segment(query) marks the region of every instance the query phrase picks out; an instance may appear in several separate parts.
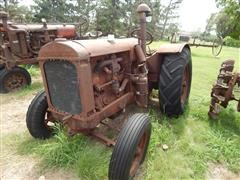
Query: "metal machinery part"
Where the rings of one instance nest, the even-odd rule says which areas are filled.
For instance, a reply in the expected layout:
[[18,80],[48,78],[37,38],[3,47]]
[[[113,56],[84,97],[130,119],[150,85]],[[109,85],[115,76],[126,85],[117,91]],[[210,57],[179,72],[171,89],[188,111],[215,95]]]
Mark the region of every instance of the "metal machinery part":
[[[216,57],[220,54],[223,46],[223,38],[221,36],[217,36],[211,43],[201,42],[205,40],[204,39],[203,37],[200,42],[198,42],[196,41],[200,38],[197,36],[195,36],[191,38],[193,38],[193,42],[188,44],[191,46],[200,47],[207,47],[212,48],[212,55]],[[178,33],[173,33],[170,39],[170,42],[173,43],[177,43],[177,37],[179,36],[179,41],[182,42],[189,42],[191,36],[188,35],[178,35]]]
[[220,106],[224,107],[225,109],[228,105],[230,103],[228,102],[233,100],[238,102],[237,109],[238,112],[240,112],[240,99],[237,99],[234,95],[234,88],[240,88],[240,73],[233,72],[234,68],[234,65],[235,61],[233,60],[227,60],[223,62],[219,71],[219,74],[216,82],[212,89],[211,96],[212,97],[210,107],[208,114],[210,118],[215,119],[216,119],[220,111]]
[[[140,28],[141,26],[140,40],[133,38],[120,39],[70,40],[69,41],[58,39],[46,45],[40,50],[38,59],[48,102],[48,109],[56,119],[63,121],[69,128],[70,134],[75,134],[80,132],[89,134],[93,134],[93,131],[102,120],[116,113],[124,110],[127,105],[135,102],[139,107],[147,107],[150,89],[159,81],[159,73],[162,61],[165,54],[172,54],[181,52],[184,47],[190,48],[185,44],[172,44],[163,45],[153,54],[146,56],[146,15],[150,10],[148,6],[144,4],[139,6],[137,11],[140,18]],[[69,106],[81,107],[81,112],[73,111],[69,113]],[[107,144],[114,144],[112,140],[105,138],[101,139]],[[74,100],[65,107],[67,98]],[[81,103],[74,101],[79,96]],[[71,86],[77,89],[78,90],[72,90]],[[56,87],[65,87],[57,89],[56,93]],[[66,72],[71,70],[71,74]],[[58,72],[51,75],[52,72]]]
[[0,24],[0,40],[1,44],[0,49],[1,54],[0,55],[0,65],[4,65],[8,70],[20,64],[32,64],[37,62],[36,58],[41,47],[45,44],[57,38],[75,39],[79,37],[77,37],[76,29],[74,25],[65,25],[67,24],[59,25],[48,25],[45,21],[42,25],[30,24],[22,25],[24,24],[15,24],[8,21],[8,14],[4,12],[0,12],[0,18],[2,22]]
[[[140,4],[137,9],[139,17],[140,31],[138,38],[112,39],[78,40],[68,40],[58,39],[45,45],[39,52],[38,59],[42,75],[45,92],[37,96],[29,107],[27,115],[28,128],[31,134],[37,138],[47,138],[46,134],[41,134],[41,130],[34,134],[37,128],[31,129],[32,121],[39,120],[39,114],[35,114],[35,120],[33,117],[36,109],[40,103],[44,104],[46,109],[40,109],[42,113],[44,121],[48,121],[58,122],[67,126],[69,134],[72,135],[79,133],[95,137],[108,146],[111,146],[124,148],[125,142],[129,143],[130,149],[135,149],[132,155],[127,152],[130,158],[125,161],[129,163],[133,162],[130,175],[134,174],[143,160],[150,137],[151,126],[147,116],[138,115],[129,120],[135,123],[127,123],[122,129],[122,124],[117,124],[110,120],[113,124],[104,121],[108,118],[126,110],[127,105],[134,104],[141,108],[146,108],[149,104],[149,94],[156,84],[160,81],[159,77],[161,65],[165,56],[173,54],[179,57],[184,48],[190,53],[190,47],[186,44],[171,44],[163,45],[155,52],[150,55],[146,53],[146,17],[150,12],[150,8],[145,4]],[[130,137],[122,141],[108,136],[99,130],[101,125],[103,125],[120,133],[120,137],[125,137],[125,134],[133,133]],[[138,134],[142,135],[135,138],[136,142],[136,146],[127,141]],[[179,85],[181,90],[186,80],[180,76]],[[118,171],[118,167],[112,166],[112,172]],[[116,166],[114,156],[112,163]],[[45,120],[45,113],[47,113],[47,120]],[[169,81],[175,82],[172,77]],[[117,179],[127,179],[125,178],[114,178]],[[173,70],[177,69],[174,65]],[[42,126],[38,128],[43,130]],[[181,65],[180,68],[185,67]],[[118,154],[118,152],[112,154]]]
[[27,64],[33,64],[37,63],[37,59],[38,53],[41,47],[51,41],[57,38],[72,39],[80,39],[84,37],[77,34],[76,30],[76,26],[80,26],[80,32],[81,30],[81,26],[88,24],[86,18],[81,22],[73,24],[51,25],[46,23],[46,21],[43,21],[43,24],[16,24],[8,21],[8,14],[4,12],[0,12],[0,20],[1,18],[0,27],[0,93],[7,93],[18,89],[27,85],[31,85],[31,77],[28,71],[22,67],[18,67],[18,65]]

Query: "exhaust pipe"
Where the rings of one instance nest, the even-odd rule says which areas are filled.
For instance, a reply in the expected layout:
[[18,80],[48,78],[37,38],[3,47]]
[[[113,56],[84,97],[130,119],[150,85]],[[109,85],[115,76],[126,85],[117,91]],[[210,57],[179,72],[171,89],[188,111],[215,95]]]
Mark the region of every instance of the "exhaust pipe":
[[148,5],[146,4],[140,4],[137,8],[137,12],[139,15],[140,32],[140,44],[145,55],[146,57],[146,26],[147,20],[146,22],[146,17],[150,16],[151,11]]

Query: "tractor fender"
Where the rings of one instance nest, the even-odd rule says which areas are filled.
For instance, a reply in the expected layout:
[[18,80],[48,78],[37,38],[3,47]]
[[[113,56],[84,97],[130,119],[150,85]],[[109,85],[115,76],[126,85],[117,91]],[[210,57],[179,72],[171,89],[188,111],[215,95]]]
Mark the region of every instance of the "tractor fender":
[[165,44],[161,45],[157,51],[158,54],[174,53],[178,53],[182,51],[184,47],[187,47],[190,51],[190,46],[186,43],[181,43],[179,44]]
[[157,83],[159,79],[160,67],[163,61],[165,54],[169,54],[180,53],[185,47],[189,49],[190,51],[190,46],[186,43],[182,43],[180,44],[165,44],[160,46],[156,53],[151,56],[147,57],[147,62],[148,72],[148,78],[150,83],[155,84]]

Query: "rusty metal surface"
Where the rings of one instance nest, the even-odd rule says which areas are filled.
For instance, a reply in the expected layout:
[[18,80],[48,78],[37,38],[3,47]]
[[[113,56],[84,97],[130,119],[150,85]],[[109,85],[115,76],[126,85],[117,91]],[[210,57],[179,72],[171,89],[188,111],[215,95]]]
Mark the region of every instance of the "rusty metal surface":
[[133,38],[127,38],[123,39],[117,39],[111,40],[105,39],[87,40],[81,40],[77,41],[77,40],[74,41],[80,44],[87,49],[90,54],[91,58],[92,57],[103,55],[110,54],[127,51],[133,50],[134,46],[138,44],[138,43],[137,39]]
[[[81,45],[83,44],[73,41],[60,41],[51,43],[43,47],[39,54],[40,66],[42,73],[45,90],[48,91],[48,84],[44,70],[44,63],[49,60],[54,61],[54,59],[64,59],[73,63],[77,69],[79,81],[78,80],[80,94],[83,107],[82,114],[74,116],[68,120],[70,128],[76,131],[94,128],[103,119],[123,109],[129,102],[133,101],[134,94],[129,92],[130,88],[129,78],[124,78],[124,66],[129,66],[128,62],[129,56],[129,49],[127,46],[128,52],[118,52],[115,56],[112,55],[107,58],[111,60],[102,61],[104,56],[92,57],[90,58],[89,53],[86,48]],[[50,110],[62,118],[68,114],[58,111],[51,103],[51,98],[47,91],[47,97]],[[122,56],[121,61],[114,61],[118,56]],[[109,62],[102,65],[102,62]],[[100,71],[97,67],[100,67]],[[108,71],[105,71],[107,67]],[[78,123],[75,122],[77,119]]]
[[[95,128],[103,119],[123,110],[128,104],[135,103],[141,107],[148,107],[148,102],[149,90],[152,82],[157,83],[159,79],[159,74],[162,57],[162,53],[155,53],[150,56],[146,57],[142,44],[135,38],[129,38],[125,39],[115,39],[77,40],[68,40],[58,39],[46,45],[40,50],[38,58],[43,79],[45,89],[49,106],[49,111],[51,111],[56,119],[62,119],[72,132],[79,132],[88,131]],[[60,61],[58,60],[69,61],[77,68],[78,83],[77,81],[82,107],[82,112],[79,114],[69,114],[69,112],[60,111],[52,103],[48,85],[50,82],[46,78],[46,72],[44,68],[44,64],[49,61]],[[169,49],[165,48],[166,52],[178,52],[186,45],[171,45]],[[56,71],[56,76],[59,80],[64,77],[58,77],[58,73]],[[139,14],[140,18],[143,14]],[[72,92],[65,92],[67,94]]]
[[[95,131],[101,123],[110,128],[119,130],[119,127],[111,128],[114,127],[103,122],[104,119],[123,111],[131,104],[135,104],[139,107],[147,108],[148,104],[149,92],[151,91],[153,84],[158,83],[160,70],[164,53],[173,53],[180,52],[187,44],[163,46],[159,51],[150,55],[146,55],[146,17],[149,12],[145,5],[139,8],[139,21],[141,29],[141,34],[140,38],[114,39],[77,40],[70,40],[58,39],[43,46],[38,54],[38,58],[48,103],[48,112],[51,112],[51,116],[58,120],[61,123],[68,126],[69,134],[73,135],[80,132],[87,135],[91,135],[99,139],[109,146],[115,144],[115,141],[106,137],[102,134]],[[81,112],[73,114],[67,111],[64,108],[60,110],[56,104],[54,105],[53,101],[52,88],[48,88],[53,84],[48,76],[45,65],[49,62],[58,64],[62,62],[67,62],[75,67],[77,77],[69,77],[66,72],[63,78],[60,72],[55,72],[54,77],[63,86],[67,86],[74,81],[74,87],[77,87],[77,97],[80,97],[81,105]],[[73,91],[70,90],[62,93],[66,96],[72,95]]]
[[219,71],[219,74],[216,82],[212,89],[211,96],[212,97],[210,107],[208,114],[210,118],[215,119],[217,118],[217,116],[220,112],[220,106],[224,107],[225,109],[228,105],[230,103],[228,102],[233,100],[238,102],[237,110],[240,111],[239,107],[240,99],[236,99],[234,95],[234,87],[239,88],[240,88],[240,73],[237,73],[233,72],[234,68],[234,65],[235,61],[233,60],[227,60],[223,62]]
[[188,47],[190,49],[189,45],[186,43],[182,43],[178,44],[164,44],[159,47],[157,51],[157,53],[161,54],[168,53],[176,53],[181,52],[184,47]]
[[41,24],[18,24],[10,23],[7,18],[7,13],[1,11],[0,16],[1,20],[0,27],[1,44],[0,64],[4,65],[8,70],[20,64],[28,64],[36,63],[36,58],[41,47],[47,43],[57,38],[61,38],[74,39],[78,38],[77,36],[76,29],[74,25],[64,25],[66,24],[58,25],[49,25],[45,23]]
[[61,40],[56,40],[53,42],[46,44],[39,52],[38,58],[41,62],[41,60],[45,60],[48,58],[62,59],[75,60],[89,59],[90,57],[90,55],[88,51],[80,44],[74,41],[68,41],[60,39]]

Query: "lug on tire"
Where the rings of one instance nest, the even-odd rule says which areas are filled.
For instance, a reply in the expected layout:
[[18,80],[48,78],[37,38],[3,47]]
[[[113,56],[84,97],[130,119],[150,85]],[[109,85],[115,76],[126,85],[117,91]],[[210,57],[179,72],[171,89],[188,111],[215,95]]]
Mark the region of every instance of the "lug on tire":
[[117,141],[113,151],[109,167],[109,180],[126,180],[132,178],[136,173],[139,167],[142,163],[144,161],[148,146],[150,138],[151,132],[151,126],[150,122],[148,118],[145,114],[138,113],[131,116],[125,125],[122,129],[117,139]]
[[49,124],[53,122],[54,122],[54,120],[51,116],[51,113],[47,111],[48,107],[48,105],[46,95],[44,91],[40,91],[35,97],[32,101],[28,109],[26,117],[26,121],[27,127],[31,135],[35,138],[41,139],[45,139],[51,137],[53,133],[53,129],[52,128]]
[[27,70],[21,67],[14,67],[13,69],[9,70],[8,70],[5,68],[1,70],[0,77],[0,92],[3,93],[7,93],[18,89],[31,84],[31,77]]
[[190,92],[192,75],[192,67],[191,54],[189,49],[188,48],[184,48],[181,53],[169,54],[164,57],[163,62],[161,68],[159,80],[159,96],[160,110],[164,113],[165,113],[169,116],[177,116],[183,113],[185,105],[187,104]]

